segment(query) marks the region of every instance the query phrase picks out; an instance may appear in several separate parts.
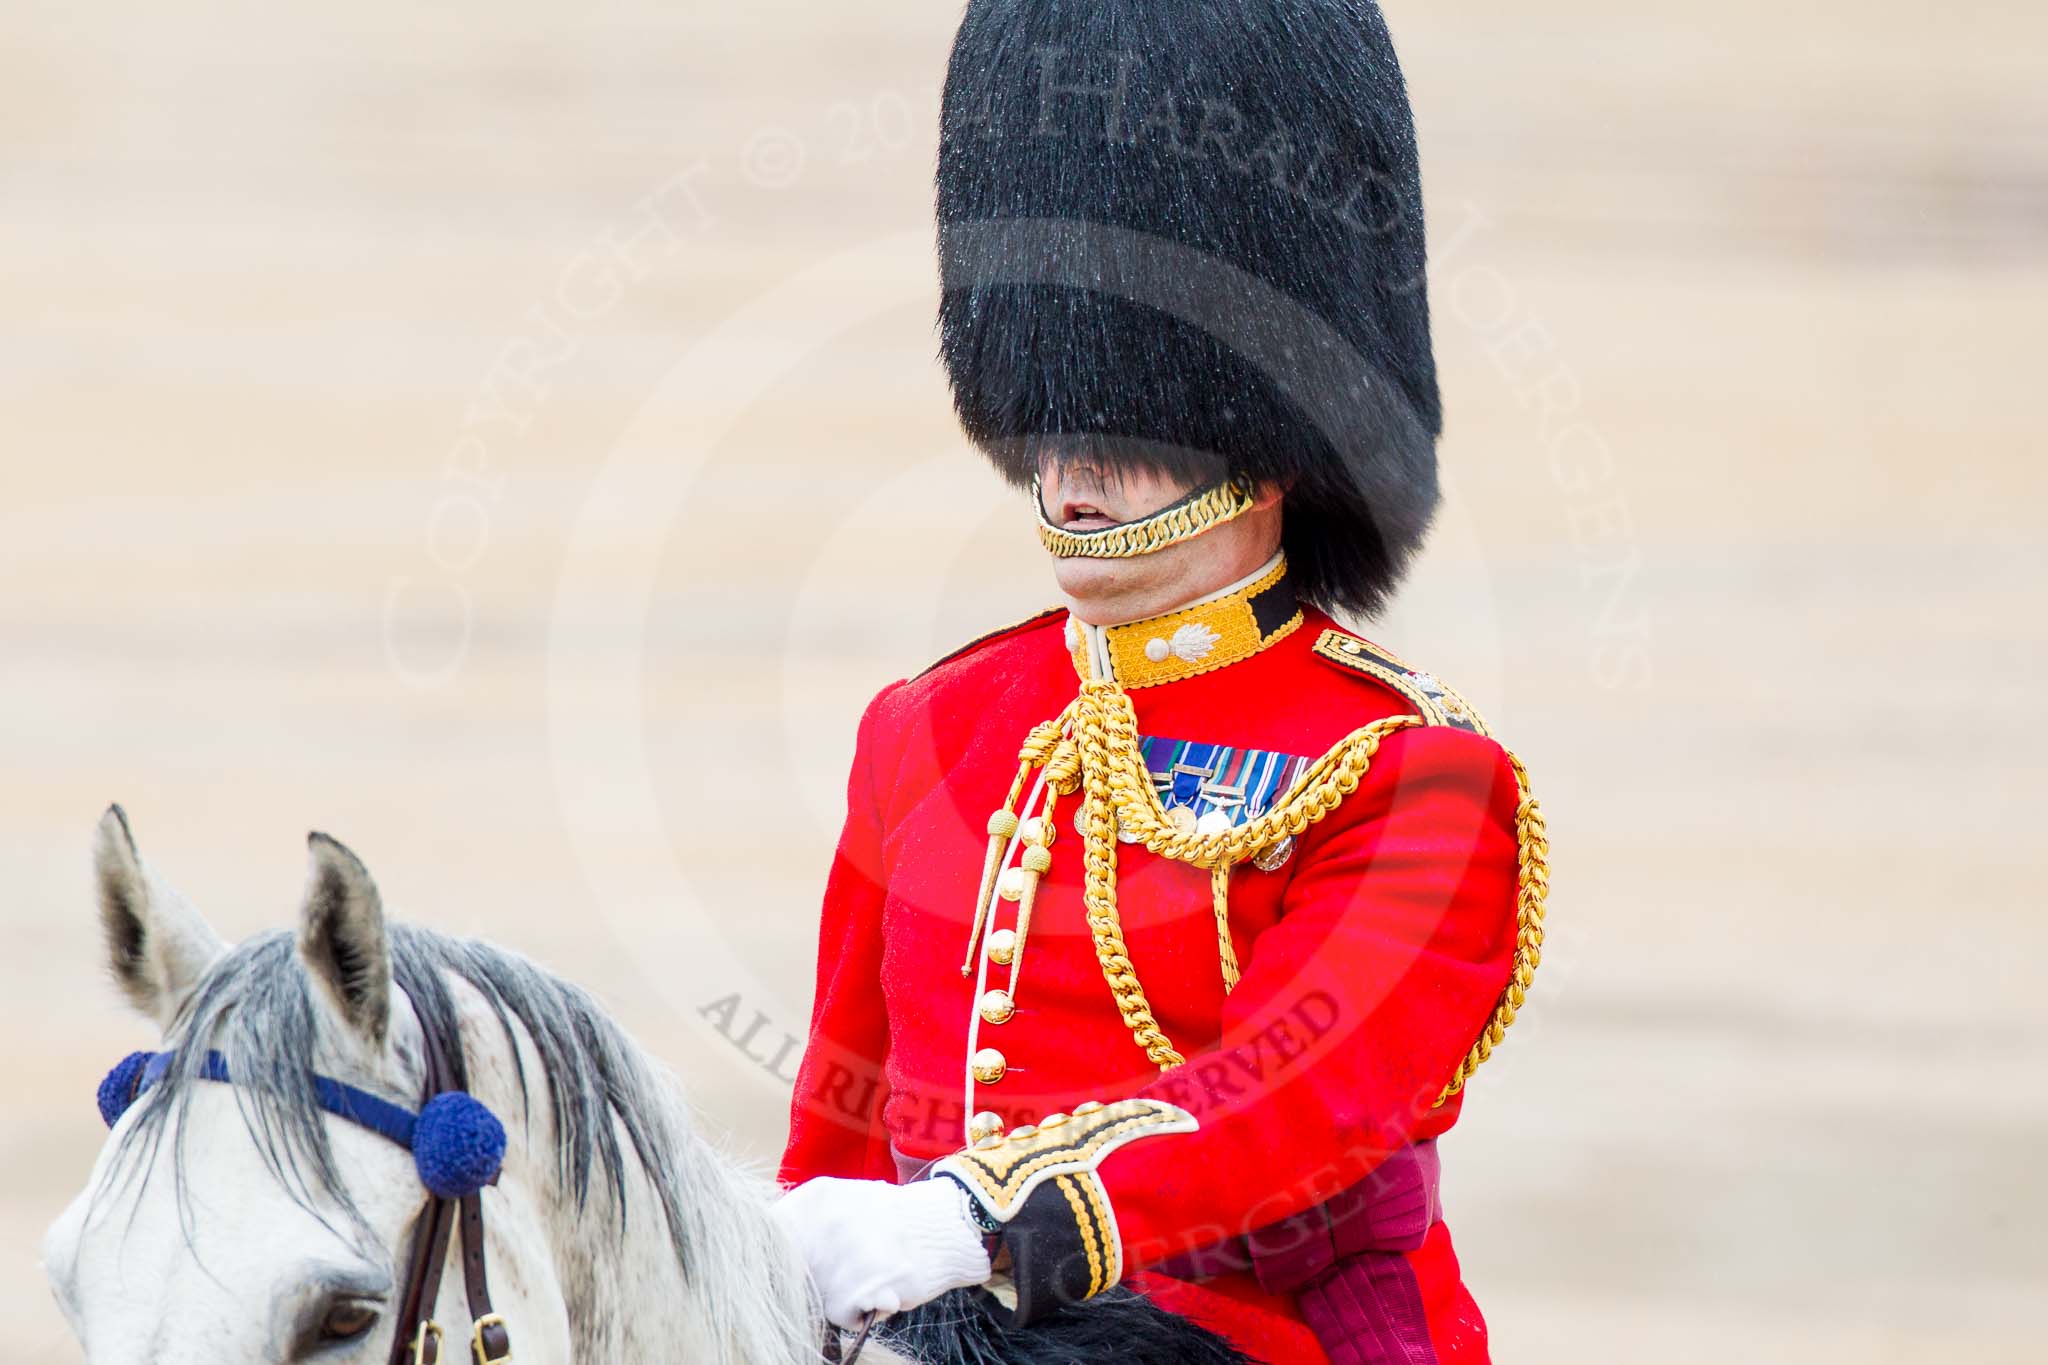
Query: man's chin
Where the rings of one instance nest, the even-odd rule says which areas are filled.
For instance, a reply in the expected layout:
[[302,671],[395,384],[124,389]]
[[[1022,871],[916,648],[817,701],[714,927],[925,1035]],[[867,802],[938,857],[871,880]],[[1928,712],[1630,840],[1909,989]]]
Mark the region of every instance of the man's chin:
[[1055,580],[1075,613],[1084,623],[1095,625],[1119,624],[1130,619],[1129,605],[1157,582],[1158,566],[1138,559],[1091,559],[1076,557],[1054,560]]

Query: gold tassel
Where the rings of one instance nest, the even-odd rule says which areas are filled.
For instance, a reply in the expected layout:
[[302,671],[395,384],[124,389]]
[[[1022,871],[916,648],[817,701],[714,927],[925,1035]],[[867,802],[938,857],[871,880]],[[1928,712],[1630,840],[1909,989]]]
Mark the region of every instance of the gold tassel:
[[1234,990],[1239,981],[1240,969],[1229,926],[1228,893],[1231,864],[1227,861],[1219,861],[1211,870],[1213,906],[1218,936],[1221,970],[1226,995]]
[[[972,974],[975,954],[986,924],[998,875],[1009,844],[1020,824],[1016,809],[1030,772],[1053,761],[1061,743],[1061,736],[1073,707],[1071,703],[1058,717],[1034,726],[1019,750],[1020,766],[1002,808],[990,815],[987,828],[990,839],[966,951],[961,968],[963,978]],[[1050,820],[1050,799],[1046,815]]]
[[1022,893],[1019,899],[1007,990],[1013,1002],[1017,999],[1018,986],[1035,898],[1041,880],[1051,866],[1049,847],[1058,833],[1054,823],[1059,793],[1049,790],[1046,806],[1020,857],[1019,865],[1024,874]]
[[966,952],[960,971],[964,978],[972,973],[975,953],[988,917],[996,879],[1010,841],[1017,831],[1019,821],[1014,809],[1030,766],[1027,762],[1021,767],[1004,806],[990,815],[987,826],[989,841]]

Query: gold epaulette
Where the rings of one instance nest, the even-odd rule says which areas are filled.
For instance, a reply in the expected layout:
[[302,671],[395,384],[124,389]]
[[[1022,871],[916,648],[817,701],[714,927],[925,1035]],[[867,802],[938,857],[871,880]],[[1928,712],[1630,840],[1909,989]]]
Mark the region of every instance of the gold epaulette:
[[1490,738],[1492,733],[1478,712],[1464,697],[1429,673],[1410,668],[1406,663],[1369,642],[1341,630],[1325,628],[1311,649],[1317,656],[1337,666],[1372,679],[1400,695],[1428,725],[1453,727]]

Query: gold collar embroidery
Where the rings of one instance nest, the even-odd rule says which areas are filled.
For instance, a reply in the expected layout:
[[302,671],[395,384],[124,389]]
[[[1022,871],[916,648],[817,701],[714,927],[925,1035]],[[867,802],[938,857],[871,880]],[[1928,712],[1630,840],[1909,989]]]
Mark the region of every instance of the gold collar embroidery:
[[1069,617],[1067,641],[1079,676],[1095,676],[1106,662],[1110,676],[1126,690],[1159,685],[1217,670],[1251,657],[1289,635],[1301,625],[1303,616],[1288,580],[1284,556],[1278,555],[1250,579],[1207,599],[1152,618],[1114,626],[1091,628]]

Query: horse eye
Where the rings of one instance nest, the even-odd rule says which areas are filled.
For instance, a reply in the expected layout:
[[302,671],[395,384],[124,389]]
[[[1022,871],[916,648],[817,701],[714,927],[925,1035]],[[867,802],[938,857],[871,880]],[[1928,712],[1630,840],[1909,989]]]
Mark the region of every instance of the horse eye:
[[378,1316],[377,1308],[371,1303],[355,1300],[341,1300],[329,1306],[320,1323],[320,1338],[324,1343],[351,1340],[366,1334],[376,1323]]

